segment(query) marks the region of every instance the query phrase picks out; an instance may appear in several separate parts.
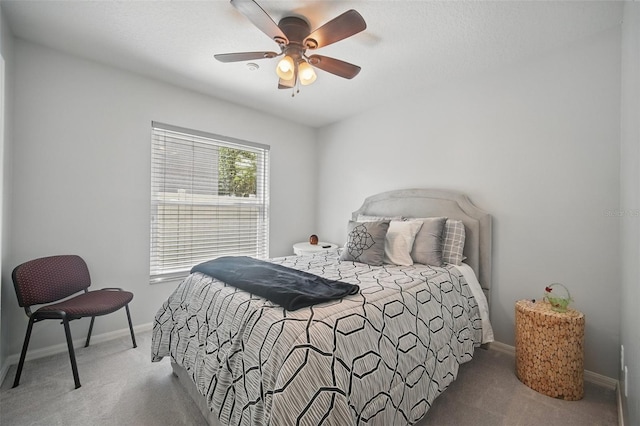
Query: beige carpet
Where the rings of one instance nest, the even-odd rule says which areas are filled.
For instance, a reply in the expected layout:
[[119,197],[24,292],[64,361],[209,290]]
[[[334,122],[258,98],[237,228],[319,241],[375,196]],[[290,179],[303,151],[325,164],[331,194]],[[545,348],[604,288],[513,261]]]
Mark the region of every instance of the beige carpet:
[[591,383],[585,383],[583,399],[578,401],[566,401],[549,397],[534,391],[520,382],[515,375],[515,357],[493,350],[476,350],[473,361],[461,366],[458,377],[443,394],[438,397],[425,418],[419,424],[420,426],[435,425],[457,425],[490,426],[494,425],[515,426],[555,426],[618,425],[616,398],[615,391],[597,386]]
[[[12,390],[15,366],[11,367],[6,379],[0,388],[0,425],[204,425],[205,421],[196,407],[188,398],[173,375],[168,359],[158,363],[150,363],[151,332],[137,334],[138,348],[132,349],[129,336],[77,349],[76,354],[82,387],[75,391],[68,357],[66,353],[26,362],[20,386]],[[512,356],[491,350],[477,350],[473,361],[460,367],[458,379],[438,398],[420,426],[433,425],[479,426],[484,425],[550,425],[618,425],[614,391],[586,383],[584,400],[572,402],[550,398],[533,391],[518,381],[514,374],[514,361]]]

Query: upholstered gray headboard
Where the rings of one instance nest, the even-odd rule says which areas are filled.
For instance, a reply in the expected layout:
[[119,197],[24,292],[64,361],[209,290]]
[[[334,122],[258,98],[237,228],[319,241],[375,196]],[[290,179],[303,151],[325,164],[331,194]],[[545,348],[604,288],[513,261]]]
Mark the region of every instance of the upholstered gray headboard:
[[355,221],[359,214],[377,216],[430,217],[438,217],[442,216],[460,220],[464,223],[466,236],[464,254],[468,258],[464,261],[473,269],[489,301],[489,292],[491,287],[492,243],[491,216],[485,212],[473,205],[467,196],[454,191],[429,189],[406,189],[386,192],[367,197],[362,206],[351,215]]

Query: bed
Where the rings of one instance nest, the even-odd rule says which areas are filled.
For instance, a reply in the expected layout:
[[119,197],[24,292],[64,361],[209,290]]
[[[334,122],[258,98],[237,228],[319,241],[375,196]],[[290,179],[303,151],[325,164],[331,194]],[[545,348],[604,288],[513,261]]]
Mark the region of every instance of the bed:
[[415,263],[410,265],[372,264],[348,260],[352,231],[345,248],[303,256],[290,256],[268,260],[275,264],[360,286],[358,292],[340,299],[291,311],[265,299],[243,291],[198,272],[190,274],[157,312],[153,330],[152,361],[158,361],[170,355],[174,373],[211,425],[285,425],[414,424],[424,417],[434,400],[457,376],[458,366],[472,358],[475,348],[492,340],[488,311],[491,282],[491,216],[473,205],[463,193],[426,189],[409,189],[386,192],[369,197],[352,215],[350,226],[367,224],[370,228],[393,219],[393,223],[419,218],[447,218],[447,225],[458,221],[464,225],[464,248],[460,249],[464,262],[459,265],[445,264],[441,267]]

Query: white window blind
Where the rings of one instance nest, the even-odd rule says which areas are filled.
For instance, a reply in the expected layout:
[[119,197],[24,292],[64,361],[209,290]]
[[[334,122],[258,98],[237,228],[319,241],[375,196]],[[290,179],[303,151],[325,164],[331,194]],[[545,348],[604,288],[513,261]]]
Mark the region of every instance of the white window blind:
[[201,262],[228,255],[242,255],[264,258],[268,257],[269,189],[269,146],[154,122],[152,126],[151,171],[151,228],[150,271],[151,283],[186,275],[193,266]]

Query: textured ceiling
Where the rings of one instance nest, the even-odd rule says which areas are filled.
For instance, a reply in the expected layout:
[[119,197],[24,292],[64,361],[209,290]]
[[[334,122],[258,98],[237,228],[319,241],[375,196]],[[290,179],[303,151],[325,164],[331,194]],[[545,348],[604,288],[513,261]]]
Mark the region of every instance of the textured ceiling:
[[356,8],[368,23],[365,31],[333,45],[317,50],[319,54],[335,57],[361,66],[362,72],[351,81],[320,71],[316,82],[292,98],[290,90],[277,90],[276,59],[254,61],[261,67],[253,72],[243,63],[219,63],[212,54],[245,51],[278,50],[278,46],[225,0],[199,1],[2,1],[0,3],[13,34],[17,37],[175,84],[315,127],[337,121],[397,97],[404,96],[466,75],[484,72],[549,52],[620,24],[622,13],[621,2],[571,1],[567,2],[519,1],[484,2],[439,1],[257,1],[276,22],[284,16],[303,15],[314,29],[347,10]]

